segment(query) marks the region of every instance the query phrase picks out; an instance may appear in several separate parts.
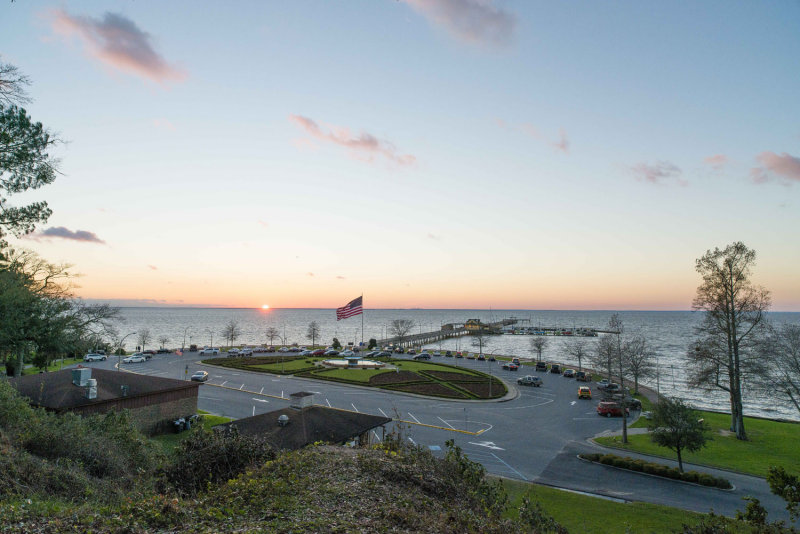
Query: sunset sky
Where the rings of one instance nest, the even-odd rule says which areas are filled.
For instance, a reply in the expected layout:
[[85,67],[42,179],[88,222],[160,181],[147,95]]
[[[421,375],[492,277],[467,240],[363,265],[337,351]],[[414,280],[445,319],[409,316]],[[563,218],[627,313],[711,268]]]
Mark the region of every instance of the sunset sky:
[[741,240],[759,253],[753,279],[772,291],[775,310],[800,311],[800,2],[543,2],[523,0],[428,0],[163,2],[127,1],[4,2],[0,8],[0,60],[15,65],[31,79],[29,113],[67,141],[57,149],[63,175],[51,186],[9,198],[13,206],[44,198],[54,213],[35,235],[10,241],[54,261],[74,264],[81,297],[127,303],[248,307],[336,307],[363,293],[366,308],[625,309],[689,309],[699,280],[693,262],[707,250]]

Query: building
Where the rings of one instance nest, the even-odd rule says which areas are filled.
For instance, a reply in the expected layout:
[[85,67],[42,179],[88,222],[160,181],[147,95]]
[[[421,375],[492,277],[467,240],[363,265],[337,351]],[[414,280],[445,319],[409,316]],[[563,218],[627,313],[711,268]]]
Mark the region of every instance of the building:
[[58,413],[71,412],[83,415],[97,414],[128,409],[136,425],[143,433],[151,435],[164,432],[172,428],[173,420],[197,413],[199,383],[173,379],[148,376],[126,372],[80,367],[79,368],[12,378],[8,381],[23,396],[27,397],[32,404]]
[[361,445],[369,443],[370,432],[392,421],[391,418],[318,406],[313,404],[313,394],[303,392],[290,395],[291,405],[286,408],[216,426],[214,430],[223,431],[227,428],[235,427],[240,434],[262,438],[278,450],[296,450],[314,443],[343,444],[354,440]]

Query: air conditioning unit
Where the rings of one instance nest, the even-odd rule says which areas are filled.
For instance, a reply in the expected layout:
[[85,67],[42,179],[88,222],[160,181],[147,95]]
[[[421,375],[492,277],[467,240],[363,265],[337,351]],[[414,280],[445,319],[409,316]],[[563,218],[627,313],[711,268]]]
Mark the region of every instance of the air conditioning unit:
[[97,379],[88,379],[86,386],[86,399],[97,399]]
[[82,367],[80,368],[72,369],[72,383],[77,386],[82,387],[86,387],[87,383],[91,376],[91,368]]

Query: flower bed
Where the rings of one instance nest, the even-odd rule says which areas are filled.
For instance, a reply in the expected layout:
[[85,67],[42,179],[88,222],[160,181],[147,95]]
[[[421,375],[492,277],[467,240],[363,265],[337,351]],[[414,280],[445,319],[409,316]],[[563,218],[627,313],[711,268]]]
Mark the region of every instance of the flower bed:
[[388,371],[371,377],[369,381],[370,385],[378,385],[397,384],[415,382],[428,382],[428,380],[423,376],[411,371],[402,371],[396,372]]
[[733,487],[728,480],[705,473],[701,473],[694,471],[680,472],[677,468],[643,460],[609,454],[602,455],[597,453],[580,454],[579,457],[589,461],[620,468],[662,477],[672,479],[679,480],[722,489],[730,489]]
[[486,378],[475,375],[464,373],[445,371],[431,370],[427,370],[423,373],[438,380],[447,381],[459,382],[482,381],[486,381]]
[[394,385],[390,386],[385,386],[385,389],[389,389],[399,391],[423,395],[459,399],[467,398],[465,395],[455,390],[438,383],[430,382],[429,383],[407,384]]
[[452,384],[457,386],[482,399],[497,398],[502,397],[507,393],[507,389],[503,383],[496,379],[491,382],[491,389],[488,381],[484,380],[480,382],[452,382]]

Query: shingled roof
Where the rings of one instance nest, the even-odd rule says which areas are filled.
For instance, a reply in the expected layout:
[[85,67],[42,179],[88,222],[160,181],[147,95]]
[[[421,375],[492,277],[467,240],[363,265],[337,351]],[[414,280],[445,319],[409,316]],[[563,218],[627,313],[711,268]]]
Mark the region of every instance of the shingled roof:
[[[289,407],[255,416],[241,419],[215,427],[215,429],[223,429],[227,427],[236,427],[240,434],[263,438],[279,450],[295,450],[316,442],[322,442],[336,444],[351,440],[375,428],[391,422],[391,418],[316,406],[299,409]],[[279,425],[278,418],[285,414],[290,421],[284,426]]]
[[[68,410],[83,406],[115,401],[124,397],[129,398],[141,397],[153,394],[199,387],[200,383],[142,375],[126,372],[91,368],[91,378],[97,379],[97,399],[88,399],[85,394],[86,388],[73,385],[71,370],[67,369],[59,371],[24,376],[9,379],[9,383],[22,395],[28,398],[33,405],[44,407],[56,411]],[[123,395],[123,386],[127,386],[127,394]]]

